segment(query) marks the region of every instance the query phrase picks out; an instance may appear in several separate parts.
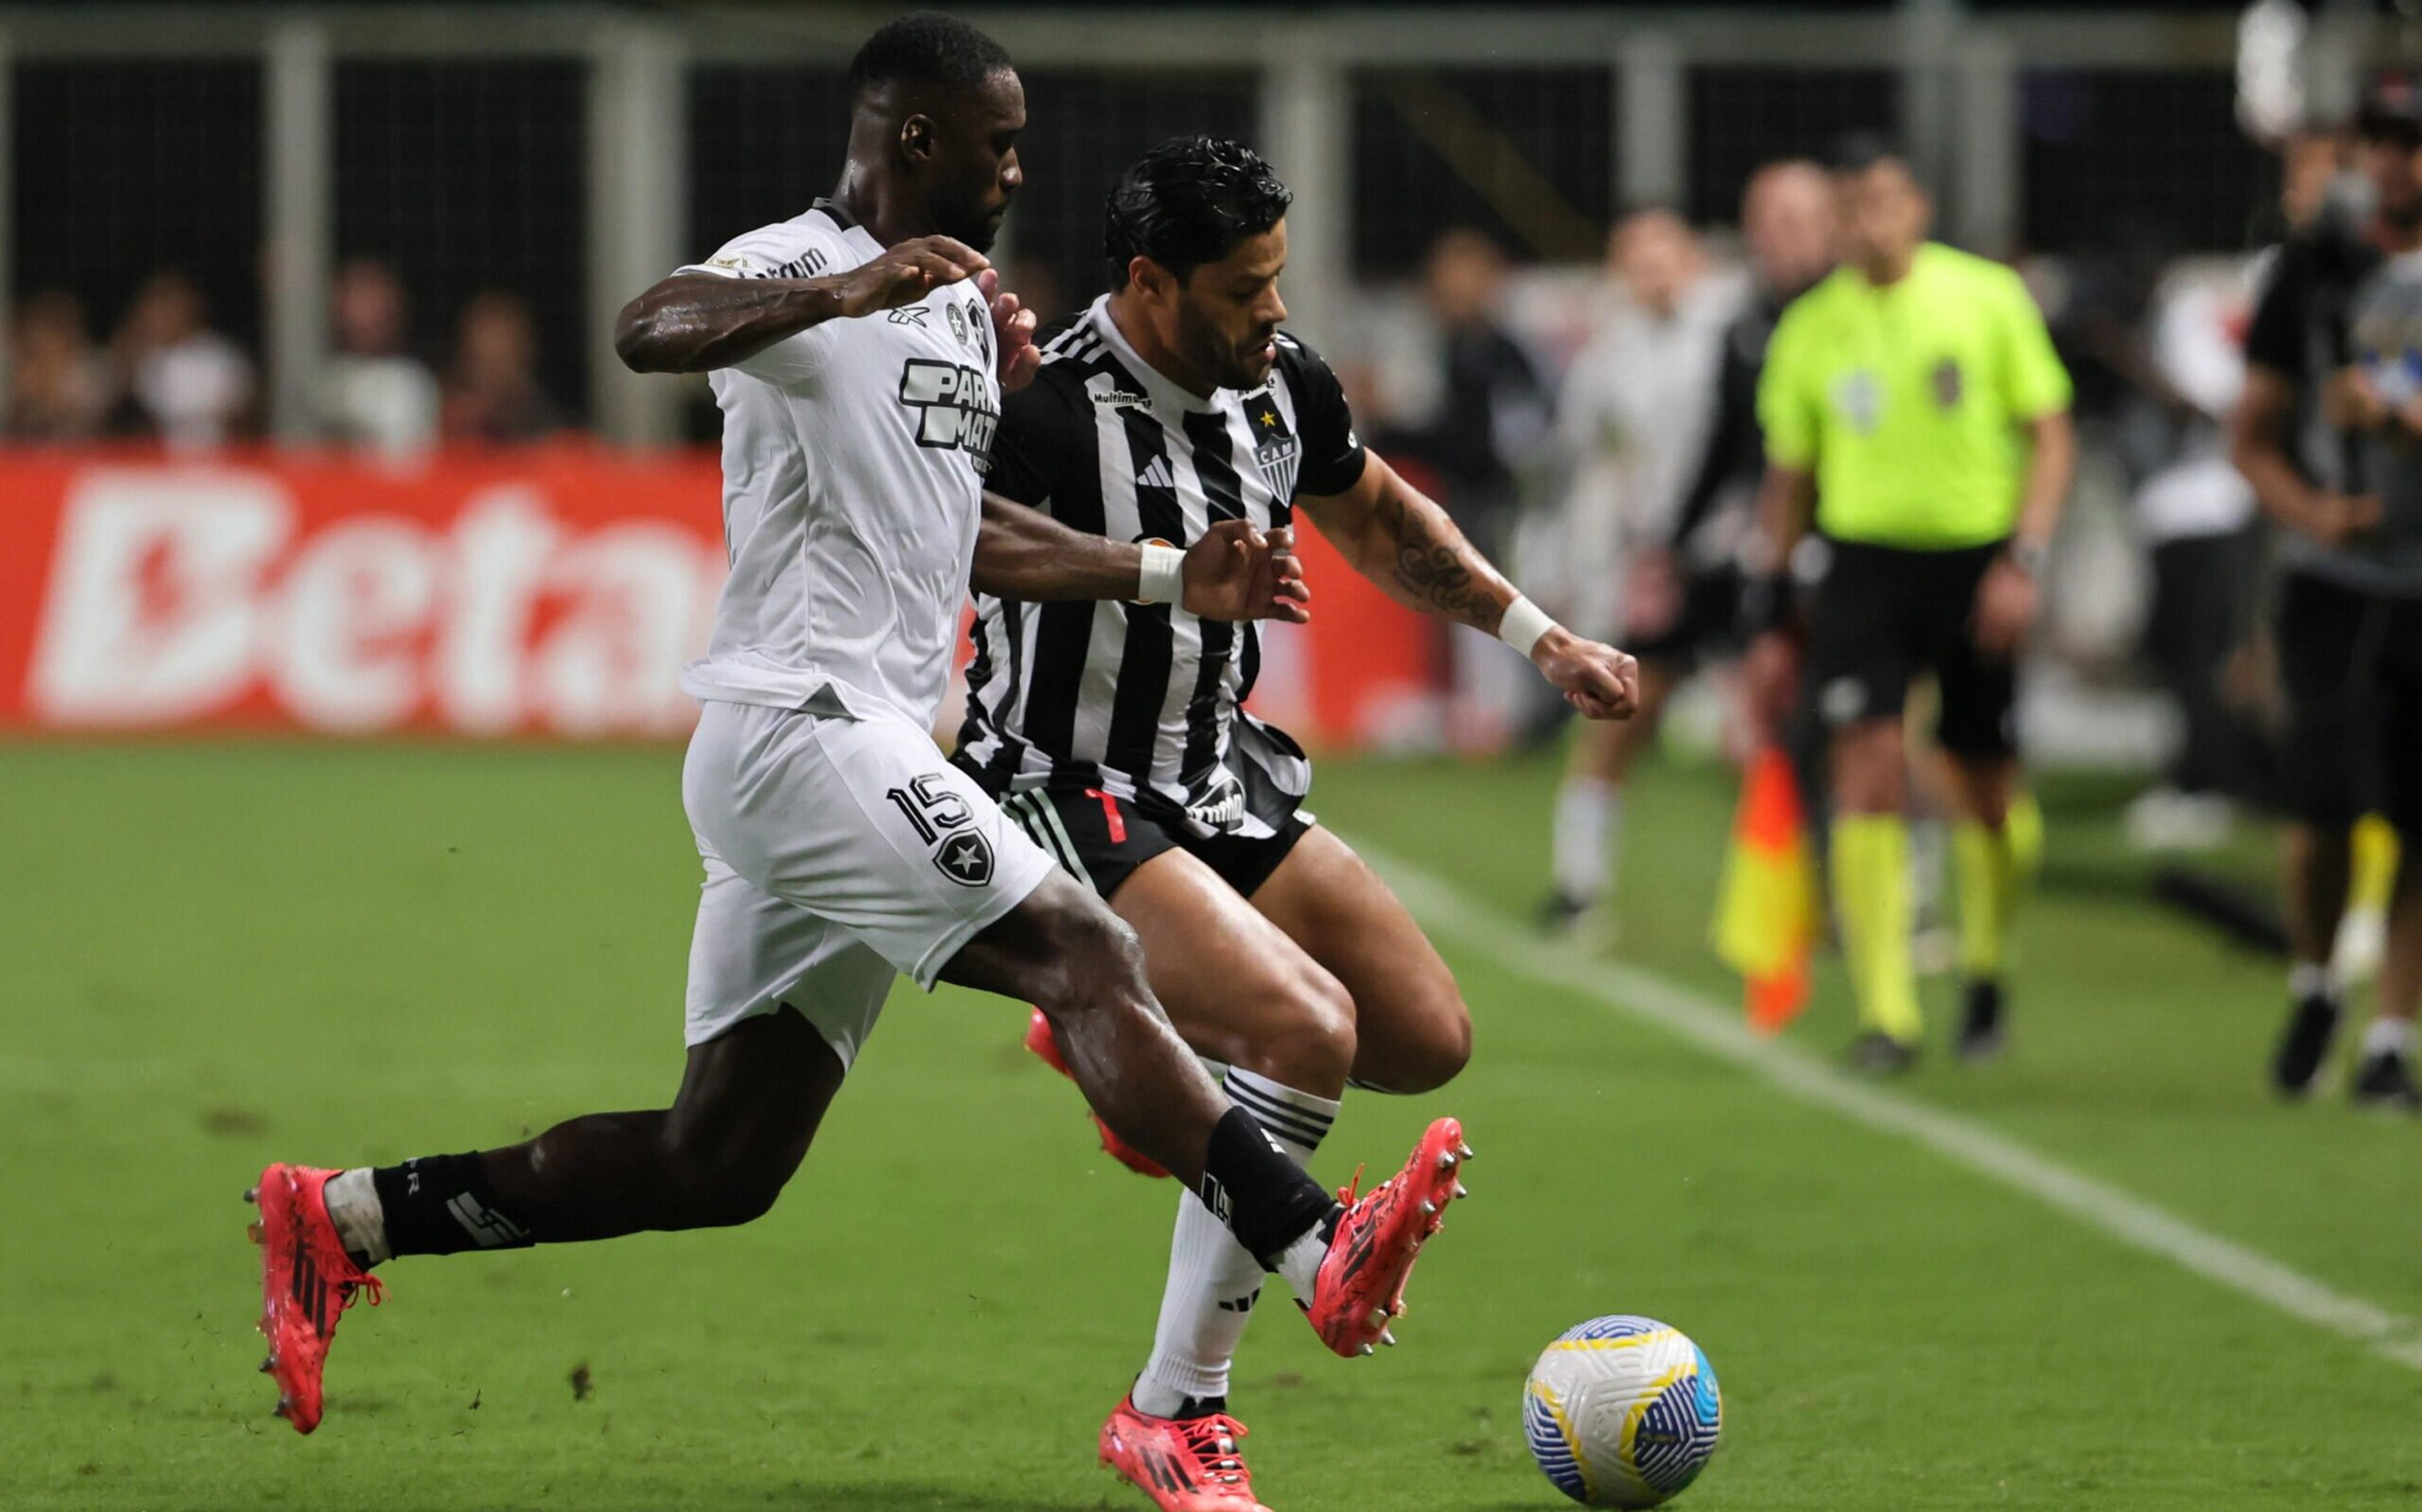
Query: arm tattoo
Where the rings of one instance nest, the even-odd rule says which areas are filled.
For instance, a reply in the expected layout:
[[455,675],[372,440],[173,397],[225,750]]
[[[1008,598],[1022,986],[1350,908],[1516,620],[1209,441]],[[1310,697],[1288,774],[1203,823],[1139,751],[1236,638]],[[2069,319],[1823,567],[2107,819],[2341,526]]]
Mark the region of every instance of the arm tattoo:
[[1459,622],[1486,631],[1495,631],[1510,598],[1498,575],[1448,520],[1424,518],[1437,507],[1426,501],[1416,501],[1392,490],[1382,496],[1375,512],[1377,523],[1392,545],[1392,570],[1396,582],[1409,597]]

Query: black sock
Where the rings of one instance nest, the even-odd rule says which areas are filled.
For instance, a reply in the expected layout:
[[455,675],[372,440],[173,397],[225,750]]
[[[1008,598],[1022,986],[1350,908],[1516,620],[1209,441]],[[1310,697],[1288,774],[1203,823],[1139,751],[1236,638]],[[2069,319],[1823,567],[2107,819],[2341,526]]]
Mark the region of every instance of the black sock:
[[1230,1229],[1239,1243],[1268,1270],[1276,1270],[1276,1259],[1290,1244],[1329,1218],[1337,1207],[1334,1198],[1292,1160],[1242,1107],[1232,1106],[1211,1133],[1198,1196]]
[[395,1255],[451,1254],[466,1250],[528,1247],[535,1242],[527,1227],[498,1209],[475,1153],[415,1158],[396,1166],[375,1168],[371,1176],[380,1201],[389,1248]]

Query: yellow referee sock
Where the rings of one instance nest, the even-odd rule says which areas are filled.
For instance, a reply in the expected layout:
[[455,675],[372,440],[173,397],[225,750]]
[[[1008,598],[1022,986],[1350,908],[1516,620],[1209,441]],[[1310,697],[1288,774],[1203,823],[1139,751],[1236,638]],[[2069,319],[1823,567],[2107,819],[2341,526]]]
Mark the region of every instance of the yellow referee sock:
[[1862,1025],[1911,1045],[1923,1036],[1911,949],[1911,909],[1906,820],[1895,815],[1841,815],[1832,821],[1830,850],[1834,903]]
[[2348,901],[2349,908],[2385,910],[2389,903],[2398,865],[2398,840],[2395,830],[2383,816],[2369,813],[2356,821],[2351,834],[2351,870]]
[[1961,973],[1971,978],[1998,978],[2006,964],[2009,931],[2017,908],[2041,858],[2042,814],[2030,794],[2014,796],[2002,827],[1991,828],[1974,820],[1962,819],[1954,827],[1953,847],[1959,889]]

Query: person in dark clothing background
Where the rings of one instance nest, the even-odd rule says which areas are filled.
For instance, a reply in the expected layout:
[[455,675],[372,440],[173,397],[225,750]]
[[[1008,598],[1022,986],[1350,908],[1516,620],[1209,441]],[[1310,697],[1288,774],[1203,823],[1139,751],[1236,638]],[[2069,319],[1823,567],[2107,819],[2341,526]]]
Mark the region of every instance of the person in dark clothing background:
[[2286,912],[2291,950],[2290,1013],[2271,1066],[2274,1086],[2288,1097],[2307,1094],[2318,1081],[2344,1010],[2331,958],[2351,882],[2353,824],[2368,808],[2382,811],[2405,843],[2392,895],[2377,1012],[2351,1084],[2356,1100],[2422,1112],[2413,1074],[2417,1001],[2422,1003],[2422,91],[2409,75],[2387,74],[2373,86],[2355,122],[2372,202],[2365,221],[2330,213],[2283,249],[2257,309],[2247,343],[2248,381],[2231,424],[2232,456],[2283,532],[2276,629],[2281,676],[2289,710]]
[[1540,444],[1549,426],[1549,403],[1546,383],[1530,357],[1499,321],[1497,306],[1504,280],[1503,256],[1487,235],[1460,227],[1444,233],[1430,250],[1423,274],[1423,301],[1439,328],[1440,400],[1425,423],[1389,429],[1379,444],[1417,458],[1436,474],[1444,505],[1455,523],[1486,554],[1502,555],[1518,494],[1518,466]]

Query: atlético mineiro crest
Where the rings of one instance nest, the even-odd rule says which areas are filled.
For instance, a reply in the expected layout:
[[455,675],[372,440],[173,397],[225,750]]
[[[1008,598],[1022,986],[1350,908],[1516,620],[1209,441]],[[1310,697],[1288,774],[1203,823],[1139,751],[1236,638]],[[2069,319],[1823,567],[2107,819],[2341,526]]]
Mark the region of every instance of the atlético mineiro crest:
[[1258,466],[1276,499],[1282,503],[1292,501],[1300,464],[1300,441],[1293,435],[1271,436],[1257,446],[1254,455]]
[[1300,463],[1301,443],[1284,423],[1275,405],[1268,400],[1266,385],[1255,402],[1255,396],[1247,396],[1247,413],[1251,420],[1255,443],[1255,461],[1279,503],[1291,502]]
[[943,874],[954,882],[972,888],[986,886],[993,878],[995,862],[992,849],[980,834],[967,830],[954,834],[944,839],[935,852],[935,864]]

